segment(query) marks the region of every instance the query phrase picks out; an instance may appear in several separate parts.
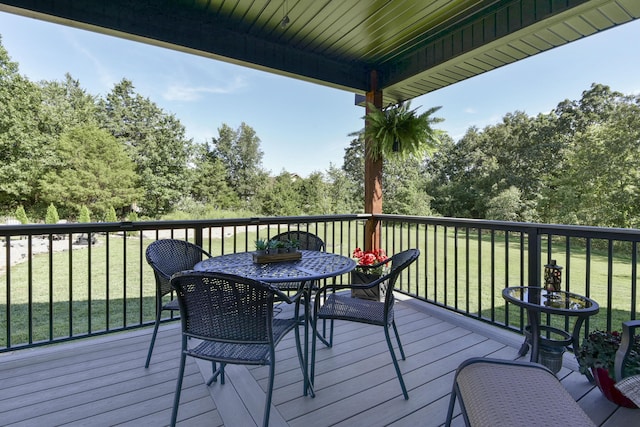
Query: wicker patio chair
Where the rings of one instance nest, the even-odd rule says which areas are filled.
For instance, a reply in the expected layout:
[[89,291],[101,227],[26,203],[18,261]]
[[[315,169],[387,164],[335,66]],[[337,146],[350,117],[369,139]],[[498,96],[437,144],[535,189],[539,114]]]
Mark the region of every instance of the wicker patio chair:
[[312,233],[300,230],[291,230],[278,234],[269,240],[285,241],[289,241],[296,240],[299,244],[299,248],[304,250],[308,250],[325,251],[325,245],[322,239]]
[[622,322],[622,340],[617,352],[614,366],[614,370],[616,382],[615,387],[625,396],[640,408],[640,375],[629,375],[625,370],[625,364],[628,357],[633,350],[633,346],[636,335],[636,328],[640,329],[640,320]]
[[[295,230],[288,231],[278,234],[269,240],[284,241],[289,241],[296,240],[299,244],[299,249],[304,250],[325,251],[325,245],[324,241],[314,234],[305,231]],[[279,283],[278,288],[283,291],[296,291],[300,288],[301,284],[300,282],[287,282],[283,283]]]
[[537,363],[483,358],[471,358],[462,363],[456,371],[445,426],[451,426],[455,404],[457,398],[466,426],[483,427],[542,426],[540,427],[557,426],[582,427],[595,426],[593,422],[571,396],[553,373],[547,368]]
[[[299,245],[299,249],[306,250],[325,251],[326,247],[324,241],[316,235],[302,230],[291,230],[274,235],[270,240],[285,241],[289,241],[296,240]],[[278,289],[287,293],[296,292],[300,289],[303,284],[300,282],[282,282],[278,284]],[[317,281],[309,285],[312,288],[317,288]],[[305,309],[309,308],[309,302],[305,301]],[[322,341],[326,343],[326,341],[323,333]],[[322,330],[326,330],[324,326]],[[334,325],[331,322],[331,327]]]
[[[402,360],[406,360],[394,318],[394,297],[393,292],[395,283],[402,271],[415,261],[419,257],[420,253],[418,249],[410,249],[394,255],[390,258],[391,266],[389,272],[378,279],[368,284],[329,284],[322,287],[317,291],[314,306],[314,326],[319,319],[341,320],[369,324],[383,327],[386,340],[401,388],[405,399],[409,399],[390,336],[389,327],[393,328]],[[384,301],[378,301],[353,298],[350,292],[343,292],[346,290],[371,288],[385,282],[388,285]],[[312,343],[311,381],[313,381],[315,370],[315,354],[317,334],[315,334]],[[319,297],[320,293],[325,295],[327,290],[332,291],[324,299]]]
[[153,269],[156,283],[156,316],[154,329],[145,365],[145,369],[149,367],[150,362],[160,322],[162,311],[166,310],[171,311],[179,311],[178,301],[175,299],[165,303],[163,298],[172,292],[170,281],[171,276],[178,272],[191,269],[206,256],[211,258],[211,255],[197,245],[182,240],[166,239],[162,239],[152,243],[147,247],[146,254],[146,259],[148,263]]
[[[220,362],[220,367],[206,384],[211,384],[220,373],[224,385],[224,368],[226,364],[269,365],[269,375],[263,421],[264,426],[268,426],[273,387],[275,366],[275,348],[279,341],[290,331],[295,329],[296,346],[300,367],[304,377],[305,373],[299,335],[299,324],[297,317],[288,319],[274,318],[274,301],[276,297],[280,300],[295,304],[297,314],[301,293],[297,293],[292,299],[272,285],[250,279],[221,273],[205,272],[183,272],[172,276],[171,283],[176,292],[180,307],[182,330],[182,351],[171,422],[172,427],[176,422],[185,365],[187,356],[208,360],[214,363]],[[193,348],[188,348],[188,337],[202,340]]]

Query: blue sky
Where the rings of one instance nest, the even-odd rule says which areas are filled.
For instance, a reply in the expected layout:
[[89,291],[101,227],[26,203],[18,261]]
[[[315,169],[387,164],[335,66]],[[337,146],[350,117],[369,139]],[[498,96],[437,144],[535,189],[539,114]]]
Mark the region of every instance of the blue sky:
[[[167,112],[175,115],[186,126],[187,135],[199,143],[218,135],[217,129],[224,123],[236,129],[243,121],[256,130],[264,153],[263,167],[275,175],[285,169],[305,176],[314,171],[326,171],[330,165],[341,166],[344,150],[352,139],[349,134],[362,128],[364,110],[354,105],[354,97],[351,93],[161,48],[0,12],[0,32],[2,43],[13,60],[20,64],[20,73],[33,80],[63,80],[67,71],[91,94],[105,96],[122,77],[131,80],[137,92],[149,98]],[[640,19],[467,80],[412,100],[412,107],[443,106],[436,115],[446,120],[437,127],[446,131],[457,141],[470,126],[484,127],[498,122],[508,112],[523,111],[530,115],[549,112],[563,99],[578,99],[593,82],[602,83],[625,94],[640,93]]]

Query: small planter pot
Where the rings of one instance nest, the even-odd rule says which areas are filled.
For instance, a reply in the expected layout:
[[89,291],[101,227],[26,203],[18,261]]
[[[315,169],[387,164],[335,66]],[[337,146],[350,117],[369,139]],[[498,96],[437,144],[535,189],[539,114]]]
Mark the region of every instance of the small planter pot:
[[595,382],[602,393],[607,399],[616,404],[628,408],[638,408],[631,400],[626,397],[614,386],[615,382],[614,380],[610,378],[607,370],[603,368],[592,368],[592,372]]
[[[387,285],[388,284],[384,283],[368,289],[352,289],[351,294],[352,297],[376,301],[383,301],[386,295]],[[369,274],[354,270],[350,272],[351,278],[351,284],[368,284],[380,278],[380,275],[376,274]]]

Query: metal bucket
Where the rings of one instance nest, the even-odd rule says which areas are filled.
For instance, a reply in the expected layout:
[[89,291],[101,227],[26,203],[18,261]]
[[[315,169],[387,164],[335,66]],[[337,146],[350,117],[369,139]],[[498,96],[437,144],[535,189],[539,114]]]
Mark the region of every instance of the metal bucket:
[[565,347],[559,346],[550,346],[540,345],[539,351],[538,362],[543,365],[550,369],[555,375],[561,370],[563,361],[563,355],[565,351]]

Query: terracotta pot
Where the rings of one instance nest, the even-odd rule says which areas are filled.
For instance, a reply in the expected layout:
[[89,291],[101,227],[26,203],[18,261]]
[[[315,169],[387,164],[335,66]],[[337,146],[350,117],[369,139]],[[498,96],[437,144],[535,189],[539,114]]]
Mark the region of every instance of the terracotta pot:
[[629,408],[638,408],[632,401],[627,398],[614,386],[615,382],[614,380],[610,378],[607,370],[603,368],[592,368],[592,372],[595,382],[605,397],[612,402],[618,405]]

